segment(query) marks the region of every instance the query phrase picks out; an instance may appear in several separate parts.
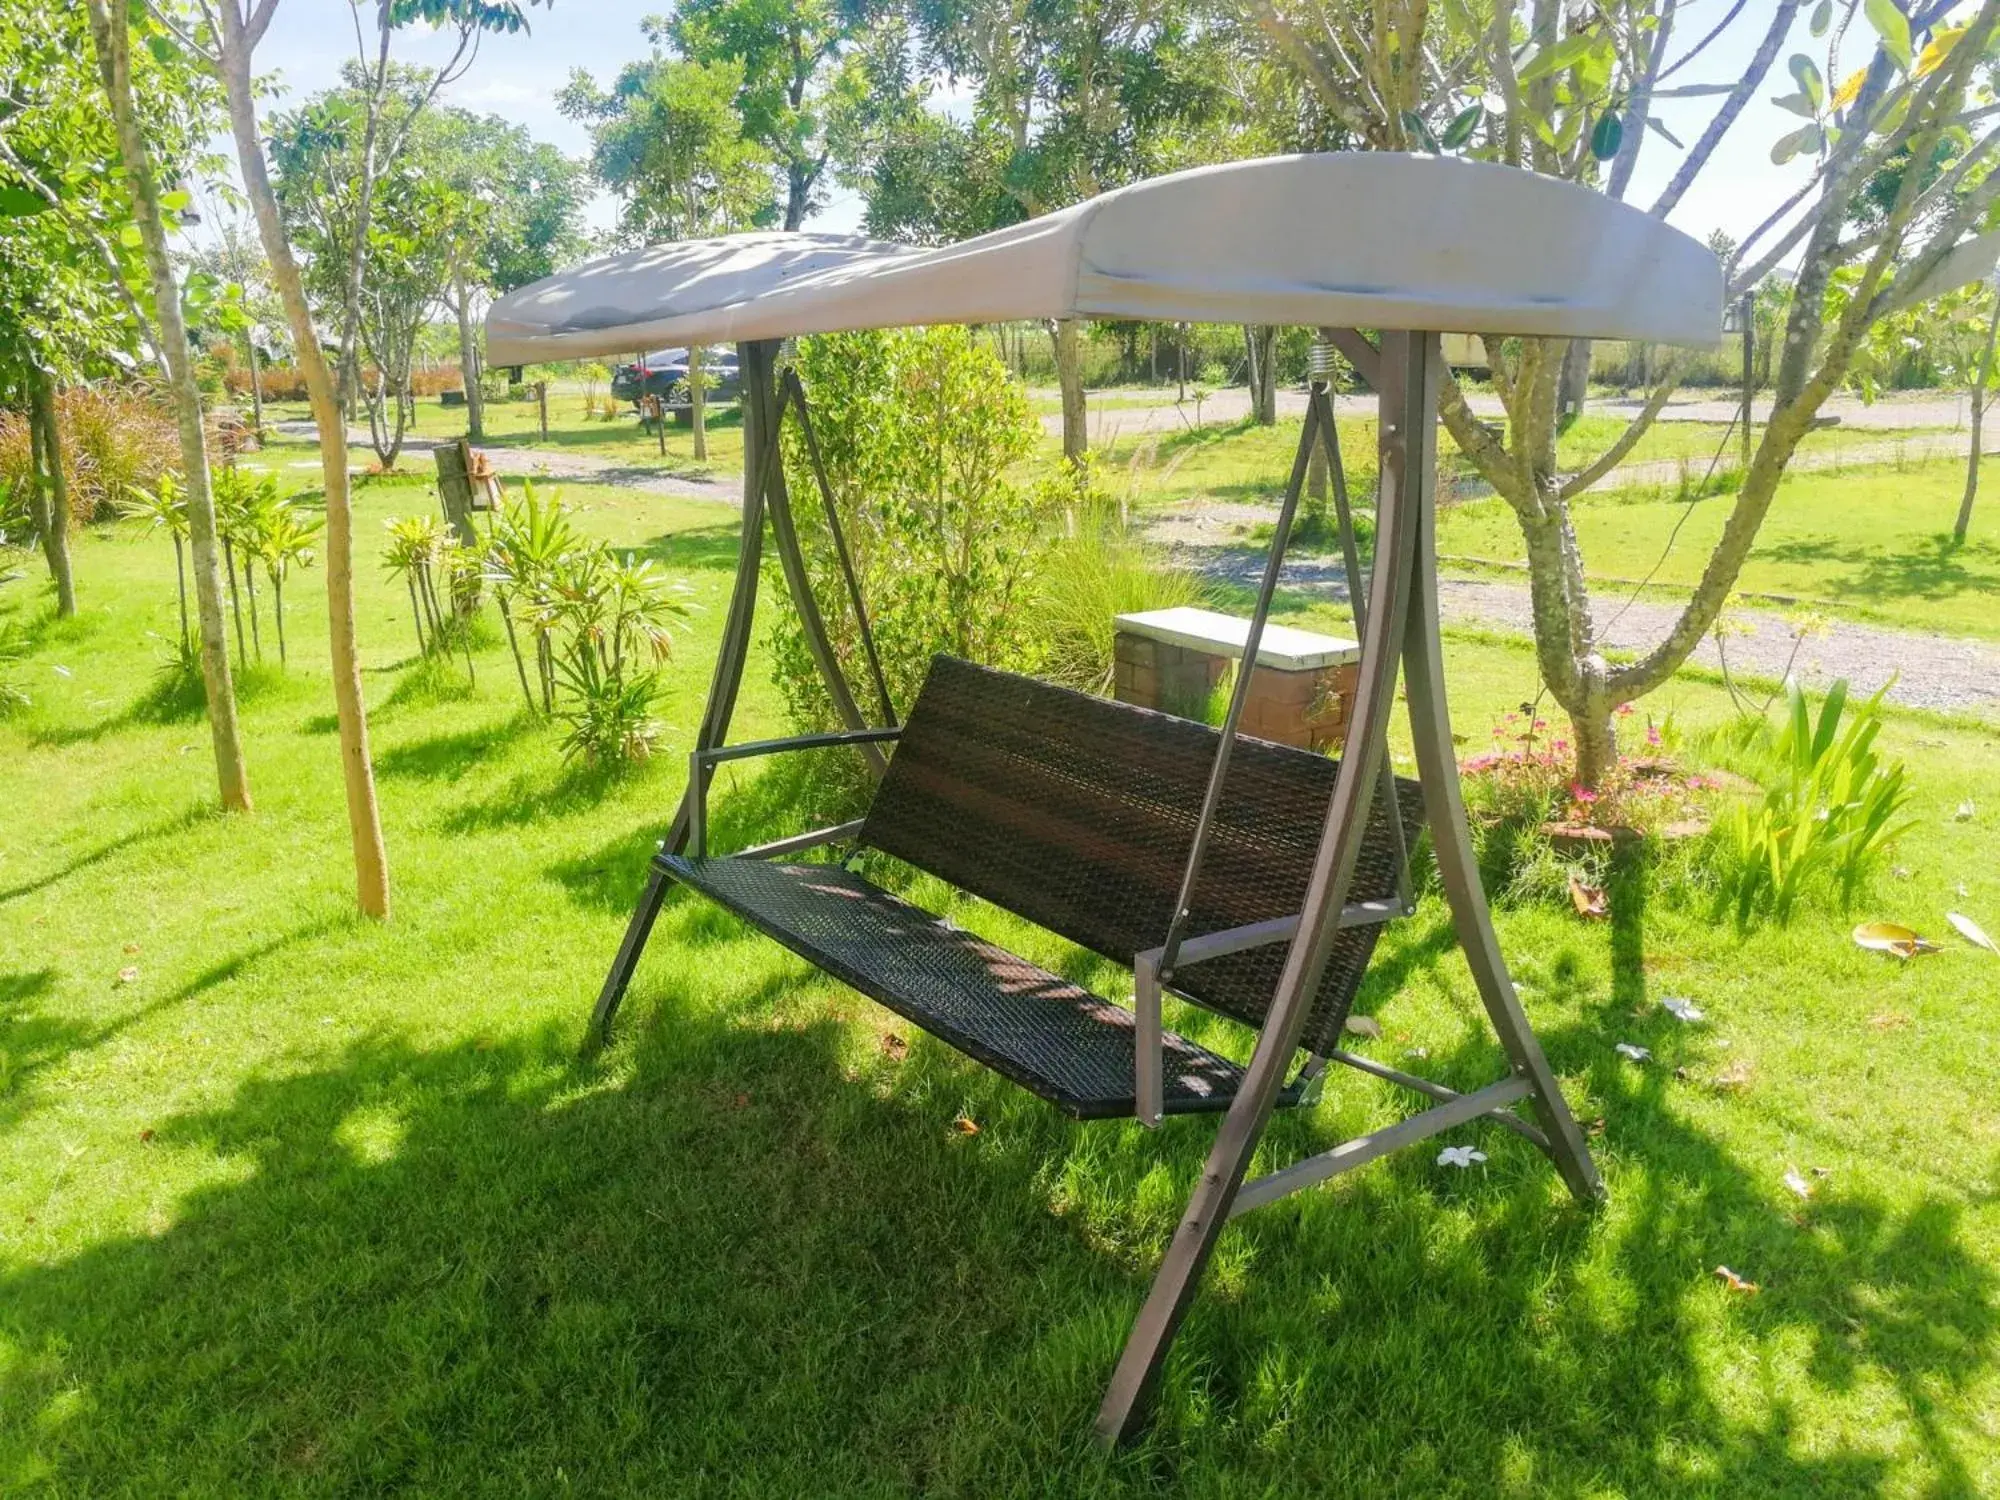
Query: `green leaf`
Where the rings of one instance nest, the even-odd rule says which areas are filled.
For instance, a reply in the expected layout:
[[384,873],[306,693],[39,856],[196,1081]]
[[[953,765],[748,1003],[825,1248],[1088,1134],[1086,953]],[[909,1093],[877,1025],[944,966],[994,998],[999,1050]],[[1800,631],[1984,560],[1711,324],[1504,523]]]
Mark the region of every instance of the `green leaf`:
[[1607,113],[1600,117],[1592,131],[1590,145],[1593,156],[1600,161],[1608,161],[1617,155],[1622,140],[1623,130],[1622,120],[1617,114]]
[[1816,112],[1809,96],[1802,92],[1784,96],[1774,96],[1770,101],[1775,105],[1805,119],[1815,119]]
[[1810,23],[1810,32],[1813,38],[1823,37],[1830,25],[1833,9],[1832,0],[1820,0],[1812,13]]
[[1803,152],[1818,152],[1823,138],[1819,124],[1811,123],[1780,138],[1771,148],[1770,159],[1774,164],[1785,165]]
[[17,218],[34,216],[50,209],[52,205],[41,195],[26,187],[15,185],[0,185],[0,218]]
[[1803,53],[1796,53],[1789,60],[1789,68],[1802,93],[1809,99],[1815,112],[1819,109],[1825,99],[1825,89],[1823,77],[1810,57]]
[[187,189],[174,189],[160,195],[160,206],[168,212],[178,214],[186,211],[192,202],[192,195]]
[[1441,143],[1446,150],[1455,150],[1465,145],[1482,119],[1485,112],[1483,106],[1475,104],[1462,111],[1449,122],[1441,138]]
[[1516,77],[1522,85],[1556,72],[1566,70],[1584,59],[1597,44],[1598,38],[1595,34],[1587,32],[1572,35],[1542,49],[1523,66]]
[[1436,154],[1440,149],[1440,144],[1437,138],[1423,118],[1415,112],[1404,111],[1401,118],[1406,133],[1423,145],[1426,150]]
[[179,51],[171,37],[161,32],[155,31],[147,36],[146,41],[147,48],[156,61],[164,66],[170,66],[179,59]]
[[1892,0],[1864,0],[1864,12],[1869,22],[1880,38],[1883,47],[1905,72],[1912,62],[1911,38],[1908,19]]
[[120,227],[119,234],[119,243],[128,248],[138,248],[142,243],[142,236],[137,224],[128,223]]
[[1649,116],[1646,121],[1647,127],[1655,131],[1676,148],[1684,149],[1684,143],[1670,131],[1659,118]]

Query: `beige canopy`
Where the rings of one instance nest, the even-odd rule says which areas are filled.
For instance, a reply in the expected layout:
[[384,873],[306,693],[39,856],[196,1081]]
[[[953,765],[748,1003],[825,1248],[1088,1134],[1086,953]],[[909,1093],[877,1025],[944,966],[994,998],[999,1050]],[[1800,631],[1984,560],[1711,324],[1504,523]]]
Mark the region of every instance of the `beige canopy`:
[[1701,346],[1718,341],[1723,288],[1717,260],[1704,245],[1633,208],[1572,184],[1497,165],[1391,153],[1329,153],[1253,160],[1187,171],[1121,188],[1049,215],[951,246],[925,250],[849,236],[759,233],[675,243],[607,256],[504,295],[487,314],[488,360],[500,364],[611,354],[662,344],[746,342],[845,329],[1069,317],[1409,329],[1448,332],[1623,338]]

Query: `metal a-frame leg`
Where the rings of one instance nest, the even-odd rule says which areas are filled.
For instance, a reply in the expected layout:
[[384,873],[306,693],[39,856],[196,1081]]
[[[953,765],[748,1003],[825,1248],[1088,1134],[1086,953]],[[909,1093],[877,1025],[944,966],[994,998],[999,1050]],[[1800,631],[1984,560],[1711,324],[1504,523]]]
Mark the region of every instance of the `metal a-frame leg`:
[[[777,436],[770,418],[776,415],[775,403],[750,399],[749,383],[756,373],[769,370],[777,346],[742,345],[738,361],[745,374],[745,463],[739,555],[705,709],[694,738],[697,749],[714,749],[725,743],[752,639],[764,536],[767,457],[776,452]],[[654,866],[593,1009],[586,1045],[600,1044],[605,1040],[665,897],[668,877]],[[676,853],[686,846],[697,788],[689,784],[660,849]]]
[[1380,430],[1382,490],[1378,512],[1377,549],[1354,714],[1299,922],[1243,1083],[1218,1132],[1205,1167],[1112,1377],[1095,1426],[1101,1441],[1120,1442],[1137,1434],[1147,1423],[1166,1356],[1236,1199],[1299,1042],[1338,924],[1372,807],[1395,690],[1397,658],[1404,637],[1416,537],[1416,518],[1430,498],[1435,466],[1435,409],[1441,360],[1436,336],[1385,334],[1383,412]]
[[1436,523],[1434,508],[1426,507],[1419,521],[1414,571],[1417,600],[1409,615],[1405,648],[1405,683],[1415,753],[1437,865],[1458,938],[1488,1016],[1516,1074],[1531,1084],[1530,1104],[1546,1140],[1545,1149],[1577,1200],[1594,1204],[1605,1191],[1582,1134],[1522,1008],[1498,944],[1478,870],[1462,796],[1445,692],[1437,590]]

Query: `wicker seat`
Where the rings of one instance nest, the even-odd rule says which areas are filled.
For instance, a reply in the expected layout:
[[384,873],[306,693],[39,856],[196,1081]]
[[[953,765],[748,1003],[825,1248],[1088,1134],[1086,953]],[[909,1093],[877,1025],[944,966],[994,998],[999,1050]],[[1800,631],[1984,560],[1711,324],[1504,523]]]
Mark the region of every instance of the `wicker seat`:
[[[1219,736],[1201,724],[940,656],[933,663],[854,843],[884,852],[1103,956],[1128,964],[1166,934]],[[1079,1119],[1134,1113],[1133,1014],[911,905],[843,867],[742,856],[709,858],[661,852],[655,868],[724,906],[825,971]],[[1239,740],[1186,929],[1195,935],[1287,917],[1300,910],[1338,764],[1317,754],[1247,738]],[[1281,941],[1184,964],[1172,975],[1173,992],[1255,1028],[1264,1020],[1287,949]],[[1337,936],[1301,1042],[1314,1053],[1334,1048],[1380,930],[1373,924],[1348,927]],[[1170,1033],[1164,1035],[1164,1113],[1226,1109],[1242,1079],[1239,1066]],[[1378,810],[1354,877],[1352,901],[1392,901],[1397,894],[1397,839]],[[1423,806],[1416,783],[1398,782],[1406,839],[1415,841]]]

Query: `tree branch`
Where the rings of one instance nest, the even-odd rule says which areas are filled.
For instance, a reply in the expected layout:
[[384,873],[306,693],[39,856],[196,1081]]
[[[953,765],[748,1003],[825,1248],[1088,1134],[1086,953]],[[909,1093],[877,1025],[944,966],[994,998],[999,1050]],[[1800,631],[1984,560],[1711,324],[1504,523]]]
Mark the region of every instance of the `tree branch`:
[[1681,200],[1765,77],[1795,19],[1800,0],[1779,0],[1777,11],[1743,77],[1735,85],[1650,211],[1655,218],[1665,218]]
[[1678,350],[1671,357],[1661,378],[1652,391],[1644,408],[1627,426],[1617,439],[1585,469],[1560,486],[1557,491],[1558,498],[1565,501],[1591,488],[1619,465],[1655,421],[1680,383],[1684,356]]

